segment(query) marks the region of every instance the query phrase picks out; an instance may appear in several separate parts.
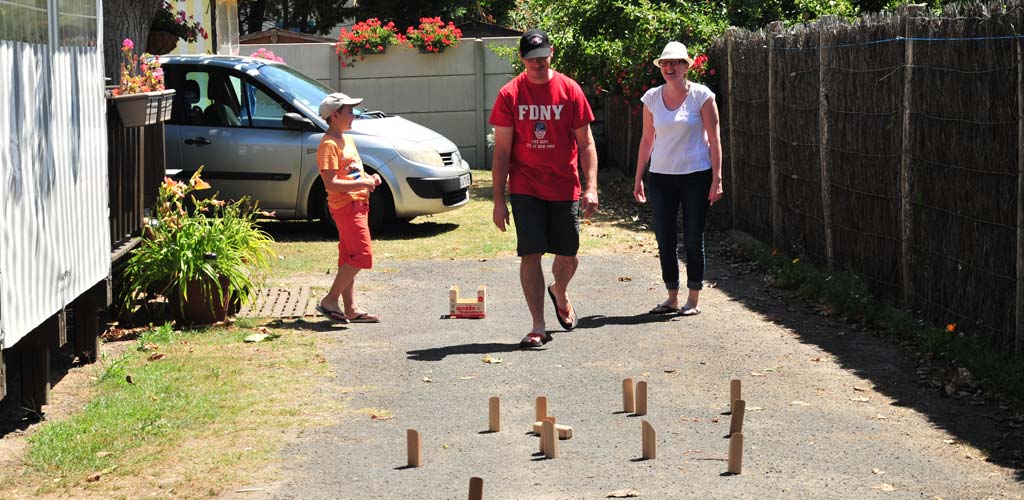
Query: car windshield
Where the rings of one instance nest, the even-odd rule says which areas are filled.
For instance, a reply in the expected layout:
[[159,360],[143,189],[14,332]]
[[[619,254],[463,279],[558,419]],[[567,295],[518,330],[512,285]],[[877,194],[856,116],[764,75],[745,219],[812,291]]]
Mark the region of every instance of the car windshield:
[[[326,95],[333,92],[333,90],[319,82],[288,66],[267,64],[259,68],[260,74],[281,91],[286,91],[292,95],[308,109],[313,112],[317,112],[320,103]],[[365,113],[365,109],[356,106],[354,113],[357,117]]]

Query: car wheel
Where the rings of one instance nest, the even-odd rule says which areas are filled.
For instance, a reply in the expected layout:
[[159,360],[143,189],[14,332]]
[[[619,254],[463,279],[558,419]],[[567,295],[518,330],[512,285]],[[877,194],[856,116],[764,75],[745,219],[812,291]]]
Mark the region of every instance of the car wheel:
[[[394,203],[390,190],[386,184],[381,184],[370,196],[370,211],[368,220],[371,230],[380,230],[385,223],[394,218]],[[327,194],[322,182],[318,180],[313,187],[310,198],[310,218],[319,217],[320,227],[328,234],[337,235],[337,228],[327,202]],[[376,173],[367,168],[369,174]]]

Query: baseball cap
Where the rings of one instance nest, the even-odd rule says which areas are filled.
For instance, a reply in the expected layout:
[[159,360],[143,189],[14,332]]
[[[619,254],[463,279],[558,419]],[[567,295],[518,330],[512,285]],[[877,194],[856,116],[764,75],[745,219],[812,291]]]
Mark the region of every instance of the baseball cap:
[[342,93],[338,92],[336,93],[328,94],[321,102],[319,106],[319,115],[323,118],[327,118],[337,110],[346,105],[352,105],[352,106],[360,104],[363,100],[362,98],[354,98]]
[[551,56],[551,46],[548,34],[539,29],[530,29],[521,36],[519,47],[520,56],[524,59],[543,57]]

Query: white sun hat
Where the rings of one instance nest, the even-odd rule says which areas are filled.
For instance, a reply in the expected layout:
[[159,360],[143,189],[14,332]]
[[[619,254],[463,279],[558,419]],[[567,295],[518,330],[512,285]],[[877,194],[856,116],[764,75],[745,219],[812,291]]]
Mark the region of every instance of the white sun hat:
[[653,60],[653,64],[659,68],[661,59],[676,60],[685,60],[689,66],[693,66],[693,60],[688,55],[687,49],[685,45],[679,42],[672,41],[672,42],[667,43],[660,56]]

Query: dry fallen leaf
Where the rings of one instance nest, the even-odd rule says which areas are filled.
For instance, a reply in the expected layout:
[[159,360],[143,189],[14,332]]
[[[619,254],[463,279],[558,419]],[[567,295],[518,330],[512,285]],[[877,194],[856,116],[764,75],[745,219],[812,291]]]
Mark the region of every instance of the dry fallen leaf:
[[763,377],[764,375],[764,374],[756,372],[751,371],[750,374],[751,376],[758,377]]
[[675,369],[665,369],[664,372],[667,373],[676,373],[677,370]]
[[876,414],[874,418],[877,420],[886,420],[888,417],[884,415],[880,414]]
[[628,276],[622,276],[618,278],[618,281],[623,282],[630,282],[632,281],[632,277]]
[[392,415],[382,414],[381,415],[375,414],[371,414],[371,419],[373,420],[377,420],[381,421],[390,420],[394,418]]
[[159,352],[151,355],[146,359],[149,361],[156,361],[161,359],[165,357],[165,353],[159,353]]
[[881,483],[881,484],[874,486],[873,489],[876,489],[881,491],[890,492],[895,491],[896,489],[893,485],[886,483]]
[[853,397],[849,400],[856,402],[868,402],[870,398],[866,397]]
[[956,440],[952,439],[946,439],[948,440],[943,440],[943,443],[948,444],[955,444],[956,442]]
[[503,362],[502,358],[496,358],[489,355],[485,355],[482,359],[483,363],[494,364],[498,364]]
[[746,411],[762,411],[765,409],[762,407],[755,406],[747,408],[746,407]]
[[102,474],[98,472],[88,476],[86,479],[87,482],[97,482],[101,478]]
[[885,474],[885,472],[877,468],[872,468],[872,473],[876,475],[881,475]]
[[869,389],[861,387],[855,386],[852,388],[856,391],[863,392],[867,392]]
[[114,454],[112,452],[104,451],[100,451],[95,454],[96,457],[101,458]]
[[469,380],[477,378],[474,376],[462,376],[464,377],[459,377],[459,380]]
[[608,498],[617,498],[638,497],[639,493],[635,490],[629,489],[623,489],[610,492],[605,496]]
[[425,383],[432,383],[432,380],[428,377],[424,377],[420,380]]

